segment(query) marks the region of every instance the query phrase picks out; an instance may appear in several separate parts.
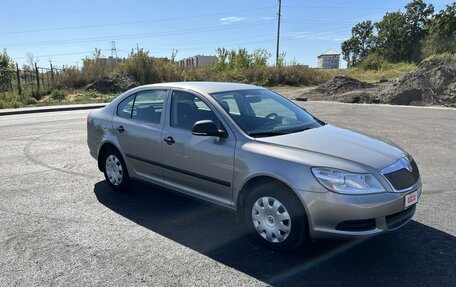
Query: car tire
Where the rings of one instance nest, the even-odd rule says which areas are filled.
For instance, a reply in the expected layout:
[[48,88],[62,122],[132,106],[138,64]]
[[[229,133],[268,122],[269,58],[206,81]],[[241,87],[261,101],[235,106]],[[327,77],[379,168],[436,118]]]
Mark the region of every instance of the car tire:
[[244,205],[244,217],[249,233],[260,243],[270,249],[281,252],[289,252],[301,245],[306,241],[308,232],[308,223],[306,214],[304,209],[298,198],[285,186],[281,184],[265,184],[253,188],[247,198]]
[[130,180],[126,166],[122,156],[118,150],[110,148],[103,154],[103,162],[102,160],[103,167],[103,171],[106,181],[111,188],[116,191],[127,191],[130,185]]

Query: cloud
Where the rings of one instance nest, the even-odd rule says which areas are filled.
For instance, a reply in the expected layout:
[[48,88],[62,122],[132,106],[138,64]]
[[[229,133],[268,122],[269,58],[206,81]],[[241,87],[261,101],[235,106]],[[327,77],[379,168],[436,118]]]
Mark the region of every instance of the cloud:
[[302,39],[323,40],[329,40],[338,42],[346,40],[347,38],[342,35],[333,33],[334,32],[320,32],[298,31],[296,32],[289,32],[285,34],[286,37],[294,39]]
[[273,17],[261,17],[260,19],[265,21],[269,21],[274,20],[276,19]]
[[246,18],[242,17],[235,16],[231,16],[229,17],[224,17],[219,19],[219,23],[222,24],[229,24],[239,22],[246,20]]
[[289,32],[284,35],[287,37],[298,39],[307,38],[312,37],[315,33],[310,32],[306,32],[302,31],[303,32]]
[[341,38],[336,38],[332,39],[333,41],[340,42],[345,41],[349,39],[349,37],[345,37]]

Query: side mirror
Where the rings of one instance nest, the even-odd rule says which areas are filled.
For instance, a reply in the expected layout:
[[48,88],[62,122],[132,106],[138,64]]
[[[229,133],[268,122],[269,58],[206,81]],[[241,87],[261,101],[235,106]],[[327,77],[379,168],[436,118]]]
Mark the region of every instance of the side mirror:
[[228,136],[226,131],[222,130],[219,130],[213,121],[209,120],[200,120],[202,121],[197,121],[193,126],[192,130],[192,134],[198,136],[213,136],[222,138],[226,138]]

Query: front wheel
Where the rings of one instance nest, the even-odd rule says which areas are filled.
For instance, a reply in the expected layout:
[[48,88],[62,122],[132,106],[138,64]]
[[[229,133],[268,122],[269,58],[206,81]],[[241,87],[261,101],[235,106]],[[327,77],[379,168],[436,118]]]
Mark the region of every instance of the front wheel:
[[305,241],[307,232],[307,219],[304,209],[298,199],[285,187],[279,184],[270,184],[255,187],[245,202],[244,211],[244,216],[251,234],[262,244],[271,249],[284,252],[293,250]]
[[128,188],[130,181],[126,166],[124,161],[122,157],[118,151],[114,149],[110,149],[105,152],[103,160],[103,169],[106,181],[110,186],[113,189],[117,191],[124,191]]

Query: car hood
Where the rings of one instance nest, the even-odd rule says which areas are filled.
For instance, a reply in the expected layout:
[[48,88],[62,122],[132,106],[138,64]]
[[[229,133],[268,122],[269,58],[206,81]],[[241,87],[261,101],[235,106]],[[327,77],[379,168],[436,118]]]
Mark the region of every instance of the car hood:
[[289,147],[339,158],[371,167],[380,170],[392,164],[406,155],[401,149],[385,142],[359,133],[329,125],[326,125],[321,127],[295,133],[271,137],[259,138],[254,139],[258,142],[269,144],[279,145],[283,147]]

